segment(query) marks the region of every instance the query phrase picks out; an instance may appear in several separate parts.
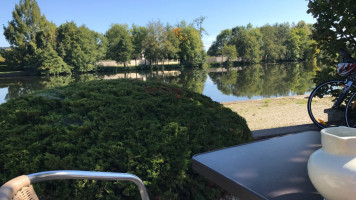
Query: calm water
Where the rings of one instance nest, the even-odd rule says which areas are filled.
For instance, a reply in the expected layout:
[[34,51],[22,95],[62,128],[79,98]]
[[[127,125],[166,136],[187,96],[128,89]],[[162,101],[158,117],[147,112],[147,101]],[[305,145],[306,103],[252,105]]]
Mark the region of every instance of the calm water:
[[37,90],[62,86],[77,82],[82,82],[101,79],[134,78],[145,80],[158,80],[167,83],[175,84],[205,95],[219,102],[266,98],[273,97],[299,95],[310,92],[313,86],[312,78],[314,77],[315,67],[307,63],[290,63],[286,64],[278,64],[256,65],[227,69],[223,68],[216,68],[204,70],[184,70],[162,71],[142,71],[126,73],[108,74],[88,74],[77,76],[34,77],[22,77],[0,78],[0,104],[6,101]]

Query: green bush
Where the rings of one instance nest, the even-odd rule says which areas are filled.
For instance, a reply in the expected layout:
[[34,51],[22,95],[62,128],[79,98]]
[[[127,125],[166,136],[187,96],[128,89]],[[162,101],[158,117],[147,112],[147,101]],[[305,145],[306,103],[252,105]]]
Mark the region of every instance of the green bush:
[[[219,189],[206,182],[203,178],[194,172],[191,167],[191,159],[194,154],[251,141],[251,133],[246,124],[245,120],[227,108],[205,96],[170,85],[154,82],[145,82],[137,80],[122,80],[94,81],[41,91],[12,100],[0,105],[0,172],[0,180],[4,182],[19,175],[51,170],[94,170],[132,173],[140,177],[144,182],[152,199],[212,199],[219,195]],[[36,189],[42,197],[59,199],[111,199],[115,197],[119,199],[133,199],[139,196],[138,189],[132,184],[120,182],[85,181],[57,181],[35,185]]]

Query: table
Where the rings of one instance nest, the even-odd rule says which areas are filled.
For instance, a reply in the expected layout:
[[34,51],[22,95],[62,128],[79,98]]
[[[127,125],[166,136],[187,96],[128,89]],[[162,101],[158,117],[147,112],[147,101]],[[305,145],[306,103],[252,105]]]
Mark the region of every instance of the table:
[[310,154],[321,147],[320,132],[316,131],[305,132],[277,137],[222,149],[195,155],[192,159],[192,166],[194,170],[211,181],[215,183],[233,195],[238,197],[242,200],[268,199],[273,200],[323,200],[321,196],[316,190],[310,181],[307,171],[307,164]]

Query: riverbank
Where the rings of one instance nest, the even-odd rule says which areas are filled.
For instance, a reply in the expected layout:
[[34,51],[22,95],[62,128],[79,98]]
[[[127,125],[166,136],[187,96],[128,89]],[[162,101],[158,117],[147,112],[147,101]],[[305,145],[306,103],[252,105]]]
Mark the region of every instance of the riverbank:
[[281,97],[272,98],[253,100],[238,101],[228,102],[223,102],[222,104],[240,115],[245,118],[249,127],[251,131],[266,129],[285,127],[302,125],[307,124],[311,124],[312,122],[309,117],[307,110],[308,95],[299,95],[301,96]]

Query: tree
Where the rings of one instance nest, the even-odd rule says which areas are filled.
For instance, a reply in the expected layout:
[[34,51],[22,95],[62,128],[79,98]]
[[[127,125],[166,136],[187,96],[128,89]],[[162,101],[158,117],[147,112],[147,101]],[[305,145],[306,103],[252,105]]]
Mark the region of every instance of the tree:
[[232,36],[232,32],[231,29],[224,29],[226,30],[222,30],[219,35],[217,35],[216,39],[210,47],[207,53],[211,56],[215,56],[222,55],[221,50],[222,47],[226,44],[231,43]]
[[127,25],[113,24],[110,28],[106,33],[106,36],[108,40],[108,55],[107,53],[108,58],[114,59],[116,61],[122,63],[124,63],[125,68],[127,63],[131,58],[133,50],[134,51],[133,47],[130,33],[129,29]]
[[196,28],[199,32],[201,37],[204,35],[202,34],[207,34],[205,35],[209,34],[207,32],[202,26],[203,23],[206,18],[205,16],[201,16],[193,20],[193,22]]
[[97,54],[97,59],[95,60],[101,60],[106,58],[107,50],[108,46],[108,42],[107,39],[104,34],[98,33],[95,32],[94,34],[94,38],[95,36],[98,51]]
[[157,63],[159,60],[163,59],[162,50],[163,36],[164,28],[161,22],[159,21],[152,21],[147,24],[147,37],[144,39],[143,44],[145,58],[150,62],[150,66],[153,63]]
[[203,49],[203,44],[198,30],[191,26],[185,26],[180,29],[178,38],[180,42],[179,48],[180,46],[179,56],[181,63],[186,66],[193,67],[197,67],[201,65],[205,62],[205,56],[206,58],[205,52]]
[[309,7],[307,12],[312,14],[317,21],[313,26],[313,38],[321,45],[321,49],[325,50],[325,54],[334,59],[339,48],[347,48],[355,54],[356,52],[356,25],[355,27],[356,9],[355,2],[352,0],[346,0],[342,1],[334,0],[309,0],[308,8]]
[[148,32],[146,27],[139,27],[135,25],[132,25],[131,33],[132,37],[133,50],[132,55],[131,53],[133,59],[138,60],[136,59],[141,59],[143,56],[143,52],[144,48],[143,46],[143,42],[146,37]]
[[[162,49],[162,55],[164,59],[177,59],[178,55],[177,54],[179,51],[179,41],[175,34],[174,30],[173,32],[173,27],[167,24],[165,28],[164,26]],[[164,65],[164,62],[163,63]]]
[[[41,60],[38,56],[43,55],[39,52],[46,50],[53,52],[46,56],[50,56],[52,61],[58,60],[58,56],[53,49],[55,44],[56,26],[52,23],[48,21],[44,15],[41,15],[40,8],[35,0],[20,0],[19,4],[15,4],[15,8],[12,13],[13,19],[9,22],[7,27],[4,26],[4,34],[11,46],[11,50],[6,52],[4,56],[8,64],[13,67],[19,69],[23,69],[35,71],[41,71],[41,64],[36,61]],[[55,65],[59,63],[51,63]],[[66,69],[62,72],[68,71]]]
[[279,37],[279,31],[281,31],[280,27],[279,29],[277,24],[273,26],[269,25],[266,25],[260,28],[260,32],[262,33],[263,39],[263,44],[262,48],[263,52],[263,60],[267,62],[273,62],[286,59],[285,58],[286,52],[286,48],[284,45],[286,38],[283,38]]
[[233,59],[237,58],[237,54],[238,56],[235,45],[228,45],[224,44],[224,46],[222,48],[222,55],[226,56],[227,57],[227,61],[228,63]]
[[41,73],[48,74],[54,74],[58,75],[63,73],[70,74],[72,68],[65,63],[62,58],[58,56],[57,52],[50,46],[45,47],[47,48],[42,49],[38,49],[36,52],[36,58],[37,56],[36,64],[37,68]]
[[246,27],[241,27],[243,26],[236,27],[232,29],[232,39],[231,44],[235,45],[238,52],[239,57],[241,57],[242,62],[251,63],[257,63],[261,61],[261,58],[262,54],[261,49],[263,45],[262,39],[262,35],[259,29],[254,28],[253,29],[251,24],[250,24]]
[[96,69],[96,62],[100,54],[98,50],[99,48],[98,43],[100,35],[83,25],[79,27],[73,22],[67,22],[59,26],[58,31],[57,42],[57,47],[58,53],[61,57],[68,65],[72,67],[75,72],[87,72],[92,71]]
[[36,34],[36,42],[37,48],[35,51],[35,60],[34,58],[36,70],[43,74],[70,74],[73,68],[65,63],[64,61],[58,54],[55,50],[56,44],[57,27],[53,22],[44,21],[44,24],[46,24],[43,29]]

